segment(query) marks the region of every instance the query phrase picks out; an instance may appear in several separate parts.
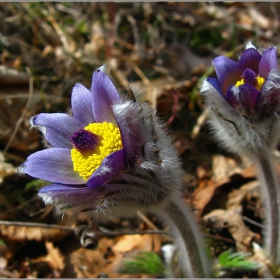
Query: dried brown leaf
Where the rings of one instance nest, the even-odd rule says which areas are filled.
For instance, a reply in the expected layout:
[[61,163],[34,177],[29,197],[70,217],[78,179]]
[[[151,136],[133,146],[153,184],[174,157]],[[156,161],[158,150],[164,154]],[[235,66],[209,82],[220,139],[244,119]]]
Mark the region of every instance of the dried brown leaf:
[[[140,251],[153,251],[158,252],[161,247],[161,239],[156,235],[144,234],[146,235],[137,235],[127,235],[116,237],[114,240],[105,238],[100,239],[98,246],[94,251],[83,248],[80,248],[74,252],[70,253],[66,258],[67,262],[67,266],[65,270],[65,277],[90,278],[95,278],[105,273],[110,278],[127,278],[134,277],[134,275],[124,275],[117,273],[118,268],[123,264],[124,257],[129,254],[134,254]],[[70,268],[73,268],[75,274],[71,274]]]
[[262,14],[254,7],[250,7],[248,10],[249,14],[252,18],[253,19],[255,24],[259,27],[266,30],[270,28],[271,26],[271,21]]
[[235,159],[221,155],[214,155],[212,159],[212,178],[215,182],[219,182],[224,180],[228,178],[238,174],[245,178],[252,177],[254,177],[256,173],[255,172],[255,168],[247,157],[242,157],[240,162],[237,162]]
[[[199,218],[202,215],[203,211],[207,205],[211,200],[212,199],[216,189],[221,185],[216,183],[211,180],[204,179],[199,182],[198,188],[194,191],[192,203],[195,210],[196,210],[196,214]],[[227,181],[222,182],[226,184]]]
[[259,202],[260,200],[259,188],[260,184],[259,181],[254,181],[250,182],[242,186],[240,189],[234,190],[229,194],[229,198],[227,202],[227,209],[230,210],[234,210],[237,212],[241,213],[242,211],[242,204],[244,200],[249,200],[253,197],[258,198]]
[[35,227],[15,226],[0,225],[0,233],[1,237],[12,241],[37,240],[35,241],[39,241],[37,242],[49,240],[54,241],[59,240],[63,238],[70,233],[68,232],[63,230],[48,228]]
[[231,182],[233,175],[240,175],[245,178],[250,178],[255,176],[255,167],[251,165],[247,158],[242,158],[242,162],[240,164],[235,160],[231,158],[220,155],[214,155],[212,158],[212,173],[211,178],[207,177],[205,172],[199,172],[202,174],[198,177],[203,177],[199,181],[197,189],[193,192],[193,206],[197,211],[197,216],[200,216],[205,208],[212,199],[215,194],[216,190],[221,187],[225,184]]
[[0,81],[1,85],[6,84],[13,84],[14,86],[19,85],[24,85],[22,84],[28,85],[29,78],[26,72],[20,72],[15,69],[9,68],[3,65],[0,65]]
[[[96,250],[89,250],[84,248],[80,248],[66,256],[66,263],[67,261],[66,269],[64,273],[65,277],[88,278],[94,278],[98,277],[98,275],[103,273],[107,273],[109,277],[116,277],[111,274],[111,270],[108,274],[106,267],[108,263],[106,259],[106,254],[109,254],[111,251],[111,247],[113,243],[113,239],[102,238],[99,242]],[[72,269],[74,274],[70,274]]]
[[91,251],[84,248],[80,248],[80,249],[71,254],[71,265],[72,265],[77,278],[94,278],[98,277],[99,274],[103,272],[103,269],[106,265],[106,261],[103,256],[103,255],[99,250]]
[[143,235],[136,234],[134,235],[126,235],[119,237],[118,241],[117,242],[112,248],[113,251],[117,253],[124,253],[135,250],[147,251],[151,251],[153,248],[153,239],[152,235],[147,234]]
[[232,210],[227,210],[219,209],[211,212],[203,217],[205,221],[212,224],[217,228],[228,228],[229,231],[236,243],[236,247],[238,251],[247,252],[252,252],[252,241],[255,239],[259,239],[259,235],[253,232],[247,227],[246,227],[240,214]]
[[0,152],[0,185],[3,181],[4,177],[15,174],[17,172],[17,168],[15,168],[12,164],[8,163],[5,162],[5,159],[3,153]]
[[45,256],[45,261],[47,261],[50,267],[54,270],[62,270],[64,267],[64,258],[60,252],[59,249],[54,247],[52,242],[45,242],[45,245],[48,253],[46,257]]

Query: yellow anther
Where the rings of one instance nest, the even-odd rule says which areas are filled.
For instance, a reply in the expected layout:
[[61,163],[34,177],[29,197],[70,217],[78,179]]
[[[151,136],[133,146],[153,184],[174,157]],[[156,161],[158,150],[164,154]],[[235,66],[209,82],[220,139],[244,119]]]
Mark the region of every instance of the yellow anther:
[[259,91],[260,90],[262,86],[265,81],[266,80],[262,77],[258,76],[255,78],[257,79],[257,83],[256,87]]
[[71,150],[71,155],[73,166],[74,171],[78,172],[81,177],[86,180],[92,175],[95,170],[99,168],[104,158],[114,152],[123,149],[122,145],[121,136],[119,128],[112,123],[102,122],[104,123],[92,123],[85,127],[84,129],[102,137],[100,145],[91,155],[87,156],[82,155],[75,147]]
[[244,79],[240,79],[242,80],[236,82],[235,86],[237,87],[244,84]]
[[[266,80],[262,77],[258,76],[256,78],[256,84],[255,86],[257,90],[260,90],[262,86],[265,81]],[[244,84],[244,79],[240,79],[242,80],[236,82],[235,86],[237,87]]]

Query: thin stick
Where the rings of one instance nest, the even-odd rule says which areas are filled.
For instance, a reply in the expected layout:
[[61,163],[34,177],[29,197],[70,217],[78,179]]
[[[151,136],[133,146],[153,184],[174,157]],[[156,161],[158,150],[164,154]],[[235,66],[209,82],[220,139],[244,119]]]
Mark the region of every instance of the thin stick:
[[27,113],[30,106],[33,94],[33,77],[31,71],[29,67],[27,67],[26,70],[29,76],[29,90],[28,99],[25,108],[22,113],[19,119],[18,120],[13,132],[3,152],[4,156],[5,155],[9,148],[16,135],[21,124],[24,119],[24,118]]
[[[74,232],[76,228],[74,228],[52,224],[37,223],[27,222],[10,221],[6,221],[0,220],[0,226],[3,225],[8,226],[29,227],[33,227],[48,228],[61,230],[65,231]],[[106,231],[100,227],[100,231],[97,232],[93,231],[92,232],[97,235],[114,236],[125,235],[146,234],[166,234],[169,232],[165,230],[155,230],[135,231]]]

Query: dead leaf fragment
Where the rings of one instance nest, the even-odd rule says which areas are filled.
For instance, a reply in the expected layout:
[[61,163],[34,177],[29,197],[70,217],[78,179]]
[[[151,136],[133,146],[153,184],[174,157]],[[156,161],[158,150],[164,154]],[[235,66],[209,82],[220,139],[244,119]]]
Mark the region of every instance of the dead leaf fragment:
[[109,273],[107,268],[108,262],[105,256],[110,253],[112,245],[114,241],[112,239],[108,239],[104,237],[99,240],[98,247],[94,250],[89,250],[82,247],[75,251],[67,255],[65,260],[66,264],[63,277],[71,278],[75,277],[76,278],[97,278],[99,274],[105,273],[112,278],[120,276],[115,274],[113,276],[110,269]]
[[50,228],[32,227],[18,226],[14,226],[0,225],[0,236],[8,239],[12,241],[16,241],[35,240],[39,242],[42,241],[50,240],[54,241],[59,240],[63,238],[70,233],[68,232],[63,230]]
[[249,200],[253,197],[257,197],[259,201],[260,199],[259,188],[260,184],[259,181],[255,180],[253,181],[243,185],[240,189],[234,190],[229,194],[229,198],[227,204],[227,209],[230,210],[234,210],[240,213],[241,215],[243,205],[242,205],[244,200]]
[[255,24],[259,27],[266,30],[266,29],[271,28],[271,23],[269,19],[267,18],[262,14],[254,7],[250,7],[248,11],[249,11],[249,14],[254,21]]
[[12,164],[8,163],[5,162],[5,159],[3,153],[0,152],[0,185],[3,181],[4,177],[15,174],[17,172],[17,168],[15,168]]
[[192,201],[194,209],[196,210],[196,216],[199,217],[201,216],[207,204],[210,202],[214,195],[215,191],[219,186],[220,188],[220,184],[215,183],[211,180],[204,179],[206,180],[200,180],[198,187],[194,192],[193,195],[193,201]]
[[9,68],[3,65],[0,65],[0,81],[1,85],[6,84],[21,85],[23,84],[28,85],[29,78],[26,72],[20,72],[15,69]]
[[218,228],[228,228],[228,229],[235,241],[237,250],[243,252],[252,252],[252,241],[259,238],[259,236],[251,231],[248,227],[246,227],[240,214],[232,210],[227,210],[219,209],[211,212],[203,217],[205,221],[212,224]]
[[133,235],[127,235],[120,237],[119,241],[111,248],[115,252],[125,253],[134,250],[151,251],[153,247],[153,244],[152,235],[142,235],[137,234]]
[[52,242],[45,242],[45,245],[48,253],[45,259],[53,270],[62,270],[64,267],[64,258],[60,252],[59,249],[54,247]]

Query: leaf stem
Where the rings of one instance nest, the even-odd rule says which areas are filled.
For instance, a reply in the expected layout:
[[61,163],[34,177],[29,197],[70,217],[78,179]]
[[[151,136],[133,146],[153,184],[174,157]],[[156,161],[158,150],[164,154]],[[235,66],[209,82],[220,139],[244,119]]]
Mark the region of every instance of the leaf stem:
[[258,176],[262,184],[261,188],[263,192],[264,201],[266,209],[266,223],[265,244],[265,248],[267,256],[271,259],[272,262],[279,261],[279,235],[280,217],[279,210],[280,212],[279,193],[279,186],[277,176],[275,172],[275,168],[273,166],[271,156],[269,153],[263,154],[255,159],[258,167]]
[[207,258],[203,240],[202,239],[199,228],[198,228],[194,218],[187,207],[183,203],[180,199],[168,203],[163,209],[159,210],[156,214],[170,227],[171,233],[173,235],[175,244],[176,244],[179,250],[179,260],[181,264],[183,275],[182,277],[187,278],[198,278],[209,277],[211,274],[211,269],[209,261]]

